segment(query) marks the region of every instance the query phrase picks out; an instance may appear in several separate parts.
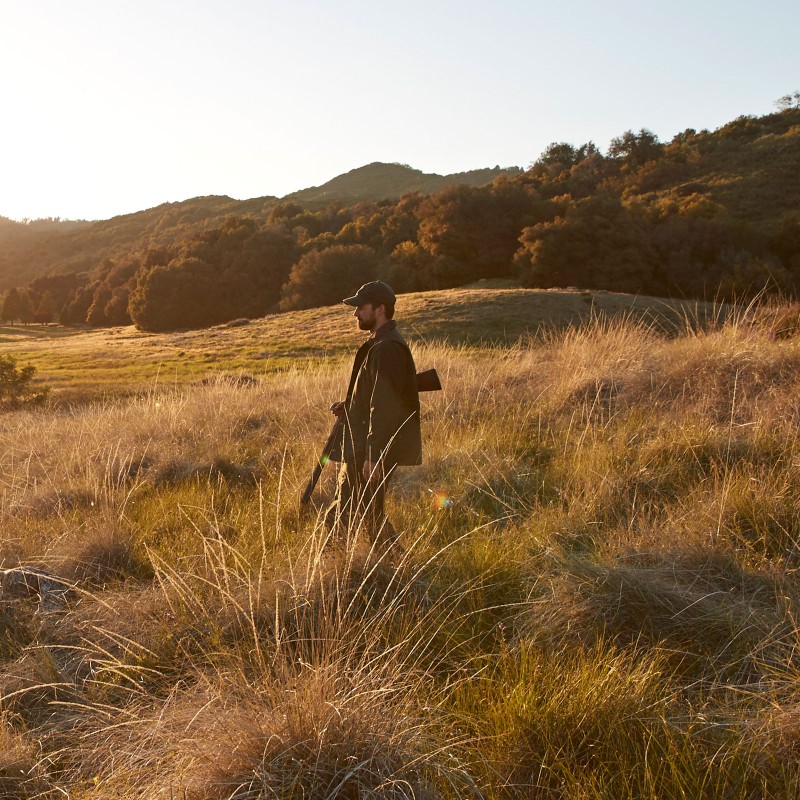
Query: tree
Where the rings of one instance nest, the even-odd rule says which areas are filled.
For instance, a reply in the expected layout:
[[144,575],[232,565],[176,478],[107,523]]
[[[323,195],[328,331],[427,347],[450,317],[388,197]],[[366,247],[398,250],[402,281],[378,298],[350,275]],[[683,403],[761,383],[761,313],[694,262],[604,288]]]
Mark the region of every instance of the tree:
[[550,202],[542,200],[533,188],[514,182],[501,180],[488,187],[452,186],[429,198],[420,208],[419,244],[432,256],[426,275],[421,276],[421,286],[427,289],[450,288],[483,278],[504,277],[513,273],[513,257],[518,245],[518,238],[524,227],[553,217],[553,208]]
[[102,327],[109,324],[105,309],[106,305],[110,302],[112,295],[111,288],[105,283],[101,283],[95,289],[92,302],[87,312],[86,322],[93,327]]
[[423,277],[422,284],[429,289],[449,288],[465,284],[480,277],[489,277],[483,274],[488,268],[487,261],[491,259],[487,245],[493,210],[490,193],[477,187],[463,186],[452,186],[429,198],[420,208],[419,243],[432,257],[428,274]]
[[591,151],[587,150],[587,154],[570,168],[568,176],[561,183],[554,185],[553,190],[547,192],[547,196],[552,196],[556,190],[559,195],[566,194],[575,199],[585,198],[593,194],[603,182],[613,171],[610,167],[614,162],[606,158],[590,143],[586,147],[592,147]]
[[629,168],[634,168],[640,166],[648,161],[658,158],[663,153],[664,145],[659,142],[658,138],[653,132],[643,128],[638,134],[627,130],[622,136],[612,139],[608,151],[609,157],[620,160]]
[[324,250],[308,252],[293,266],[289,278],[282,291],[280,310],[292,310],[317,307],[334,304],[356,291],[360,285],[377,278],[378,258],[374,250],[364,245],[336,245]]
[[[169,249],[151,250],[138,257],[139,266],[133,278],[119,284],[110,282],[124,275],[125,261],[108,271],[105,281],[112,292],[102,298],[102,316],[111,324],[127,324],[130,320],[144,330],[163,330],[216,324],[240,317],[257,317],[278,309],[282,288],[302,252],[296,238],[278,214],[275,221],[260,226],[253,218],[228,217],[216,228],[199,233]],[[287,214],[295,210],[287,207]]]
[[289,277],[292,267],[300,257],[301,252],[293,235],[281,225],[271,225],[255,232],[238,247],[226,253],[221,260],[220,286],[225,317],[231,319],[242,317],[258,317],[277,309],[281,296],[281,288]]
[[52,322],[56,315],[56,301],[52,291],[48,290],[42,296],[37,306],[34,314],[34,318],[37,323],[46,324]]
[[203,327],[224,321],[224,314],[219,303],[220,285],[214,270],[206,263],[196,258],[179,258],[166,266],[157,266],[141,274],[129,299],[129,312],[134,323],[143,330],[156,331]]
[[581,160],[578,149],[570,143],[564,142],[553,142],[547,146],[540,156],[531,166],[531,173],[538,177],[543,177],[551,180],[557,178],[561,173],[570,168]]
[[572,144],[564,142],[554,142],[547,146],[535,163],[543,165],[562,165],[568,167],[576,163],[576,149]]
[[67,305],[67,317],[70,323],[77,324],[81,324],[86,323],[89,309],[93,303],[94,295],[94,289],[90,286],[84,286],[74,292]]
[[381,226],[382,250],[390,254],[402,242],[417,242],[419,223],[419,209],[426,198],[419,192],[412,192],[406,194],[395,204]]
[[32,295],[38,294],[40,300],[34,304],[38,316],[40,309],[44,312],[48,309],[41,309],[41,303],[45,296],[49,293],[52,299],[54,311],[61,308],[68,300],[72,294],[87,283],[88,277],[85,273],[65,272],[59,272],[41,276],[31,281],[28,287]]
[[31,383],[37,369],[32,364],[18,369],[16,360],[11,356],[0,356],[0,408],[7,410],[15,409],[24,404],[44,402],[50,390],[43,388],[36,390],[32,388]]
[[781,111],[789,110],[793,108],[796,109],[800,108],[800,91],[796,91],[791,94],[787,94],[775,101],[776,107]]
[[113,326],[125,326],[130,325],[132,321],[128,309],[129,297],[130,291],[127,285],[123,285],[113,289],[111,297],[104,307],[104,312],[107,320],[107,324]]
[[388,211],[384,209],[380,212],[376,212],[368,215],[360,216],[345,225],[336,235],[335,239],[337,244],[363,244],[377,250],[382,244],[382,231],[384,223],[388,215]]
[[786,266],[800,267],[800,214],[786,214],[782,220],[779,229],[771,238],[770,249],[780,257]]
[[0,314],[4,322],[9,322],[13,325],[14,321],[20,317],[21,304],[19,291],[15,288],[11,288],[7,292],[5,296]]
[[715,296],[722,300],[742,300],[756,296],[768,290],[786,291],[790,283],[790,273],[776,256],[755,254],[746,250],[738,250],[732,247],[727,247],[721,253],[714,266],[718,276],[718,289]]
[[19,310],[19,318],[23,324],[27,325],[34,321],[34,314],[32,301],[28,292],[24,290],[19,294],[20,301]]
[[683,131],[676,134],[673,138],[671,144],[676,145],[683,145],[693,140],[697,135],[696,129],[692,128],[688,128]]
[[423,281],[431,270],[432,256],[420,245],[412,241],[407,240],[399,243],[382,266],[385,279],[393,288],[397,292],[410,292],[423,290]]
[[657,261],[657,253],[650,241],[645,223],[639,216],[623,206],[618,198],[611,195],[600,195],[579,202],[570,208],[564,217],[526,229],[520,240],[522,245],[515,258],[523,285],[542,288],[574,286],[628,292],[649,291],[653,286],[653,276]]
[[715,298],[743,297],[767,287],[774,289],[786,287],[789,274],[785,267],[769,249],[769,241],[740,222],[729,218],[721,207],[704,198],[691,195],[679,206],[678,211],[658,221],[651,232],[650,239],[657,252],[665,292],[677,292],[684,296]]

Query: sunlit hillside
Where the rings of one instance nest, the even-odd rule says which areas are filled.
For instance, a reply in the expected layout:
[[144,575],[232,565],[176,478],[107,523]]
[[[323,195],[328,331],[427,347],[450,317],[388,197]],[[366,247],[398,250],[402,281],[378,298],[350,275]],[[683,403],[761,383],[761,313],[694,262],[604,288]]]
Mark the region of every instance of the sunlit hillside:
[[236,201],[228,197],[211,196],[189,199],[99,221],[37,221],[27,224],[5,220],[0,229],[0,289],[24,285],[54,270],[71,273],[92,272],[98,269],[104,259],[117,257],[142,247],[144,242],[171,243],[208,226],[231,214],[256,214],[275,202],[276,198],[258,198],[246,201]]
[[[632,298],[495,289],[401,296],[398,316],[409,331],[418,368],[436,367],[445,389],[423,396],[424,465],[397,474],[387,509],[401,539],[397,547],[370,544],[358,527],[332,541],[320,523],[336,472],[327,465],[308,511],[297,503],[332,421],[327,405],[343,393],[357,332],[342,305],[198,332],[146,336],[129,329],[28,339],[25,354],[57,388],[144,384],[146,390],[80,404],[24,408],[0,416],[0,797],[36,800],[229,800],[300,799],[649,800],[795,798],[798,792],[800,605],[800,312],[796,305],[754,306],[700,319],[687,313],[631,313]],[[15,352],[26,332],[15,332],[1,352]],[[114,362],[140,368],[141,374],[115,375]],[[587,314],[593,302],[619,314]]]
[[685,202],[687,197],[713,204],[706,207],[706,214],[712,216],[715,208],[752,225],[775,231],[780,227],[785,215],[796,213],[800,197],[800,174],[795,168],[800,150],[800,111],[795,109],[786,114],[775,114],[762,118],[741,117],[714,131],[688,131],[677,139],[663,161],[640,170],[629,182],[627,193],[630,197],[638,196],[641,202],[666,205]]

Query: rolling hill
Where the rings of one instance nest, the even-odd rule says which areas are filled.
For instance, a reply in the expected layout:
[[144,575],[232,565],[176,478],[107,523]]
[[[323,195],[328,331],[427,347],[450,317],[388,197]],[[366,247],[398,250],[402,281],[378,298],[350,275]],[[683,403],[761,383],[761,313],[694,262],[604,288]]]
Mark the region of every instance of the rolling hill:
[[[204,196],[160,205],[154,208],[95,222],[47,220],[24,224],[0,217],[0,291],[25,284],[53,270],[79,272],[94,270],[104,259],[118,257],[147,246],[164,246],[197,232],[217,226],[227,216],[250,216],[261,222],[266,220],[270,210],[280,201],[273,195],[239,201],[226,196]],[[338,203],[349,205],[366,200],[394,199],[409,191],[433,193],[451,184],[482,185],[490,183],[501,174],[513,175],[522,171],[517,168],[477,170],[445,176],[426,174],[407,166],[373,163],[337,177],[320,187],[313,187],[285,196],[282,200],[310,207]]]
[[496,167],[469,171],[442,176],[437,174],[424,173],[405,165],[374,162],[339,176],[318,187],[312,187],[291,194],[282,199],[300,203],[306,207],[333,202],[351,203],[366,200],[386,200],[397,199],[407,192],[416,191],[426,194],[432,194],[452,184],[480,186],[490,183],[501,175],[515,176],[523,171],[517,167],[502,168]]

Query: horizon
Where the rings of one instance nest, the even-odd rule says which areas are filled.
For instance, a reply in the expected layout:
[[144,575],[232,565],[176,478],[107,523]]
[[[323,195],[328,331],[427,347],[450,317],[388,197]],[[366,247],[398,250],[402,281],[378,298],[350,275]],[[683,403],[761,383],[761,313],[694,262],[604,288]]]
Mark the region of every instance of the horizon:
[[4,178],[0,188],[0,216],[16,221],[53,218],[98,221],[192,198],[215,195],[239,200],[291,194],[374,162],[407,164],[423,172],[444,175],[499,165],[527,168],[552,142],[595,143],[603,152],[615,136],[647,127],[665,142],[687,128],[714,130],[739,116],[770,114],[779,98],[798,89],[800,58],[793,37],[800,9],[784,0],[773,0],[756,8],[743,1],[697,5],[681,0],[667,9],[618,0],[611,9],[581,0],[568,8],[518,0],[503,0],[489,12],[476,2],[411,2],[402,10],[347,0],[332,8],[316,0],[303,0],[290,8],[271,2],[201,0],[189,12],[180,4],[145,0],[134,9],[120,9],[92,0],[66,6],[51,0],[32,6],[19,0],[6,0],[3,5],[6,40],[0,54],[0,69],[16,78],[0,87],[7,123],[0,134]]

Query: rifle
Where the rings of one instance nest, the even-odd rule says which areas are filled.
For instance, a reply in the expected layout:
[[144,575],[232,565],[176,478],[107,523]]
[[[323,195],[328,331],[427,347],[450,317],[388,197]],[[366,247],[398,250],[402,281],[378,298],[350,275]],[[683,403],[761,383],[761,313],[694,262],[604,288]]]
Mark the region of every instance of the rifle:
[[[318,481],[323,467],[328,463],[330,455],[342,434],[344,423],[344,415],[338,417],[323,447],[322,452],[315,466],[311,476],[301,496],[300,501],[301,506],[307,505]],[[416,374],[418,392],[439,391],[442,387],[438,374],[435,369],[429,369]]]

